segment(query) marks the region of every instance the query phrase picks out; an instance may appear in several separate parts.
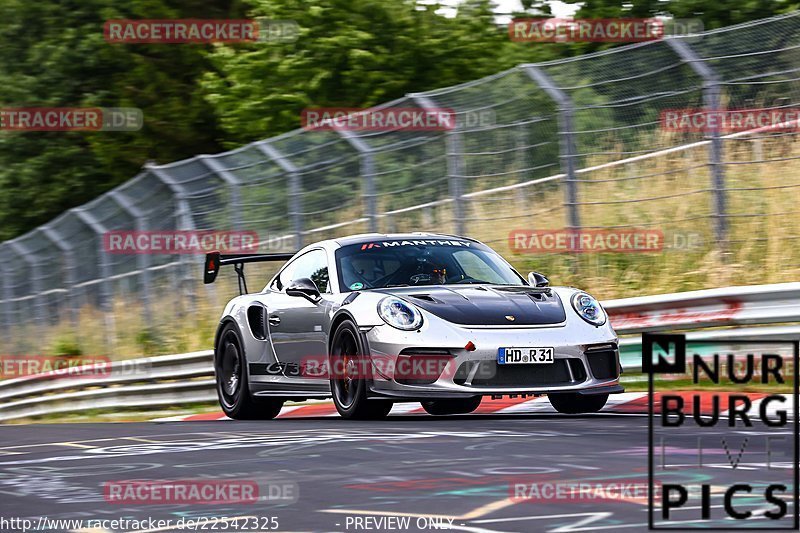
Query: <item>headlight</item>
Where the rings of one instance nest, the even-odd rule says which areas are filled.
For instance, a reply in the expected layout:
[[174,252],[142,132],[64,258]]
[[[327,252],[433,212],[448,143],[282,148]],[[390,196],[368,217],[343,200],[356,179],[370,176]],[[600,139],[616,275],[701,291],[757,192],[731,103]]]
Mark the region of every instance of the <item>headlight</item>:
[[419,328],[422,324],[422,316],[417,308],[399,298],[393,296],[389,296],[381,300],[378,305],[378,313],[383,320],[389,325],[402,330],[414,330]]
[[592,325],[599,326],[603,325],[606,321],[606,315],[599,303],[595,298],[584,292],[578,292],[572,296],[571,302],[573,307],[579,316]]

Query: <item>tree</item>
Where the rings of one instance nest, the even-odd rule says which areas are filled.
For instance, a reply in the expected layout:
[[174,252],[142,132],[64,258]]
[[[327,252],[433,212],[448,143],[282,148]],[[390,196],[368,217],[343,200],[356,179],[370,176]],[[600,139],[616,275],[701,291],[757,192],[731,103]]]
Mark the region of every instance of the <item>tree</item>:
[[709,30],[767,17],[797,9],[799,2],[791,0],[673,0],[666,2],[662,0],[563,0],[567,3],[582,5],[574,17],[579,18],[609,18],[618,17],[645,18],[653,16],[669,16],[679,19],[698,18],[702,20],[705,29]]
[[104,20],[124,18],[188,18],[202,12],[209,16],[227,17],[234,9],[229,1],[201,2],[191,0],[118,3],[108,0],[57,1],[25,2],[21,0],[4,0],[0,5],[0,83],[3,87],[0,103],[3,107],[139,107],[144,113],[145,127],[137,132],[0,132],[0,219],[0,239],[11,238],[53,218],[63,211],[86,202],[112,187],[132,177],[147,159],[167,162],[205,151],[218,151],[216,123],[212,110],[198,91],[197,78],[208,69],[203,45],[132,45],[110,44],[103,39]]
[[551,57],[552,51],[509,42],[506,30],[495,23],[492,5],[488,0],[467,0],[459,4],[456,16],[448,17],[438,13],[439,5],[419,5],[415,0],[320,0],[311,5],[303,0],[254,0],[253,15],[279,20],[295,20],[301,28],[297,42],[259,44],[243,47],[219,46],[211,56],[216,68],[204,77],[204,89],[218,116],[231,146],[276,134],[299,127],[301,111],[308,107],[367,107],[402,97],[407,93],[439,88],[475,79],[512,66],[522,58]]

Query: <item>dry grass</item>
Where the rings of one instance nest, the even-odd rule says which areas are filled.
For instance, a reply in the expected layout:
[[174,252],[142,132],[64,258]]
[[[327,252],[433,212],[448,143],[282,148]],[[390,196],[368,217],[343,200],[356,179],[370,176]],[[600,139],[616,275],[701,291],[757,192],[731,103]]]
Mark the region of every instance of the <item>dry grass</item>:
[[[726,162],[735,163],[725,165],[728,208],[729,240],[726,253],[722,254],[714,236],[713,201],[705,147],[584,174],[579,193],[583,226],[629,226],[663,230],[667,247],[676,236],[694,234],[701,237],[701,246],[688,250],[667,248],[658,253],[583,254],[570,256],[550,254],[514,254],[507,237],[512,229],[557,229],[567,226],[561,190],[529,193],[521,200],[507,205],[509,210],[518,210],[518,203],[559,207],[541,216],[533,215],[501,223],[491,220],[501,215],[494,203],[483,202],[474,207],[476,221],[470,227],[470,233],[489,243],[522,271],[537,270],[546,273],[553,283],[580,286],[605,299],[725,286],[796,281],[800,272],[800,253],[797,248],[800,231],[791,214],[800,199],[800,158],[800,144],[786,138],[762,141],[761,149],[764,158],[785,160],[749,165],[754,149],[748,141],[726,141]],[[663,198],[658,200],[633,202],[629,199]]]

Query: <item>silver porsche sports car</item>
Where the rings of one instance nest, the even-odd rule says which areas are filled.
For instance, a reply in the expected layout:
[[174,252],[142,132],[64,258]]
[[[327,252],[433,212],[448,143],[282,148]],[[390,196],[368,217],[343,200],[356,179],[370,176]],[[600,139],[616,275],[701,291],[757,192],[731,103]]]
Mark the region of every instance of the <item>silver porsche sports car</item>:
[[[285,400],[332,397],[338,411],[344,418],[375,418],[387,416],[394,402],[420,402],[428,414],[464,414],[476,410],[483,397],[547,395],[554,408],[563,413],[597,412],[605,405],[609,394],[622,392],[617,338],[599,301],[578,288],[550,287],[547,278],[533,271],[526,279],[490,247],[470,238],[432,233],[364,234],[314,243],[293,254],[223,255],[217,252],[206,255],[204,282],[213,283],[222,265],[235,265],[241,294],[225,306],[216,335],[214,360],[219,401],[225,413],[233,419],[268,419],[277,416]],[[244,272],[245,263],[283,260],[285,264],[260,292],[248,293]]]

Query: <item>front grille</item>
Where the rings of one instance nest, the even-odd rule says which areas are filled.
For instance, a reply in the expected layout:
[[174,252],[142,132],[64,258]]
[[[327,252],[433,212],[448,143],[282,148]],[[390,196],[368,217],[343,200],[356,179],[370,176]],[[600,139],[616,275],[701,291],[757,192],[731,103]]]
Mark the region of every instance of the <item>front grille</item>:
[[438,380],[441,374],[452,360],[452,355],[448,349],[438,348],[407,348],[401,351],[396,363],[394,378],[398,383],[406,385],[426,385],[431,384]]
[[459,367],[454,378],[455,384],[464,385],[471,369],[475,363],[480,365],[472,381],[472,387],[518,387],[541,386],[565,386],[583,382],[587,378],[584,368],[579,359],[556,359],[553,364],[541,365],[498,365],[496,361],[466,362]]
[[587,376],[584,364],[580,359],[576,358],[570,358],[566,359],[567,363],[572,371],[573,377],[575,382],[582,382],[586,380]]
[[593,376],[597,379],[610,379],[619,377],[619,371],[617,363],[616,351],[609,349],[604,350],[586,351],[585,354]]

